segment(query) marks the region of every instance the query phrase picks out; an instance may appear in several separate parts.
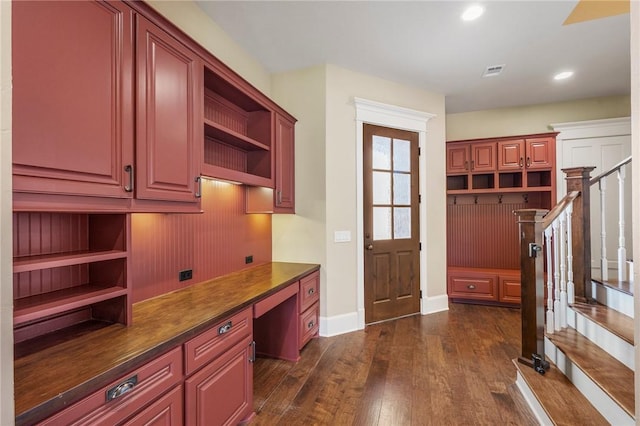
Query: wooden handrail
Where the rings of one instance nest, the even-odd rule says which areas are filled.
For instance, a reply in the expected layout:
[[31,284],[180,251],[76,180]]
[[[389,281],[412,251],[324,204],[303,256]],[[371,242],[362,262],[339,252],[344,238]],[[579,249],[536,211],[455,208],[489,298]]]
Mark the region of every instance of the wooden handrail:
[[549,227],[552,223],[567,207],[570,204],[580,195],[580,191],[571,191],[546,214],[543,219],[543,224],[542,228],[545,229]]
[[590,184],[591,186],[599,182],[599,181],[613,173],[619,169],[623,166],[631,162],[632,160],[632,156],[630,156],[625,159],[621,161],[607,171],[602,173],[599,175],[595,177],[590,180]]

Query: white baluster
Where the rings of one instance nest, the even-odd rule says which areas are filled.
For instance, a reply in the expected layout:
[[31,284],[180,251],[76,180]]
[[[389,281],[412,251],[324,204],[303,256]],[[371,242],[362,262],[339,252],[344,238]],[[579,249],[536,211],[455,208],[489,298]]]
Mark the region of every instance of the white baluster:
[[[606,241],[606,227],[605,208],[606,204],[605,200],[606,190],[606,178],[599,179],[600,201],[600,210],[601,218],[600,222],[601,232],[601,274],[601,279],[604,281],[608,281],[608,267]],[[589,267],[589,265],[585,265],[585,267]]]
[[566,211],[559,216],[559,230],[557,242],[559,246],[560,258],[560,282],[559,313],[557,310],[555,314],[560,316],[560,328],[567,328],[567,305],[566,272],[566,240],[565,236],[566,228]]
[[544,230],[546,256],[547,262],[547,300],[546,323],[547,334],[553,334],[554,330],[553,294],[552,269],[552,247],[551,240],[552,230],[550,226]]
[[618,170],[617,175],[618,179],[619,207],[619,245],[617,254],[618,274],[618,281],[621,282],[627,281],[626,259],[627,255],[626,253],[625,230],[625,193],[624,189],[625,173],[625,166],[623,165]]
[[553,236],[553,245],[554,259],[553,263],[554,277],[553,283],[554,291],[554,301],[553,305],[554,315],[554,330],[559,331],[560,329],[560,299],[559,282],[560,278],[559,267],[560,260],[559,258],[560,254],[559,253],[560,240],[558,229],[559,227],[558,218],[552,222]]
[[567,227],[567,284],[568,304],[575,304],[575,288],[573,280],[573,267],[572,244],[572,221],[573,203],[570,203],[567,207],[566,211]]

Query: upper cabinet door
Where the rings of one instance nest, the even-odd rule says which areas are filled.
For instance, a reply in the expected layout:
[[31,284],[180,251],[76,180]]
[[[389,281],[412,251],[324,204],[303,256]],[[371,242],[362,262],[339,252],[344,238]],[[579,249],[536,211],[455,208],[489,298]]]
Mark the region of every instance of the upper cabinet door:
[[524,140],[520,139],[510,140],[498,142],[498,170],[516,170],[523,169],[525,164],[525,147]]
[[526,139],[526,167],[530,169],[548,169],[552,168],[555,162],[555,158],[553,138],[538,138]]
[[276,115],[275,136],[275,181],[274,204],[276,213],[295,213],[295,144],[294,127],[295,123],[279,115]]
[[15,192],[85,195],[125,198],[129,198],[133,195],[125,190],[130,180],[125,167],[133,162],[133,51],[132,47],[133,27],[133,12],[123,4],[115,2],[81,2],[57,1],[35,2],[26,1],[12,3],[13,147],[13,188]]
[[136,199],[190,202],[198,203],[200,195],[200,162],[202,146],[202,82],[203,64],[196,54],[155,25],[138,15],[137,20],[137,120],[136,162],[138,166],[136,173]]
[[475,143],[471,145],[472,158],[471,165],[471,172],[490,172],[495,171],[496,167],[495,163],[496,153],[495,155],[496,147],[496,142],[489,142],[485,143]]
[[446,149],[447,161],[446,166],[447,164],[446,170],[447,174],[451,174],[468,173],[470,169],[469,152],[469,144],[465,143],[463,144],[447,144]]

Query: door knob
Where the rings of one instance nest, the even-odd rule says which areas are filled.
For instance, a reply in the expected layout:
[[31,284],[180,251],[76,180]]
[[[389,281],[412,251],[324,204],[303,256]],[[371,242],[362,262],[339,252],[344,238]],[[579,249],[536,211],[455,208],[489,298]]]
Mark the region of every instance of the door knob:
[[374,245],[370,244],[366,246],[366,249],[369,250],[373,250],[373,246]]

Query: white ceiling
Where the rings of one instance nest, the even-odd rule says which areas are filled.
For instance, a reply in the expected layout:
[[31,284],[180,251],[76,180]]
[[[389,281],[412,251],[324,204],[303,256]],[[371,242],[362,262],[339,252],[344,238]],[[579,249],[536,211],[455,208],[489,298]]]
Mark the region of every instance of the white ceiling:
[[[629,14],[621,15],[563,26],[564,21],[574,8],[576,1],[484,1],[485,13],[478,21],[462,22],[460,15],[470,1],[197,1],[201,8],[270,72],[288,71],[327,63],[446,95],[446,113],[451,113],[597,97],[630,93]],[[500,76],[482,78],[486,66],[506,64]],[[571,80],[552,81],[554,73],[569,69],[576,73]]]

